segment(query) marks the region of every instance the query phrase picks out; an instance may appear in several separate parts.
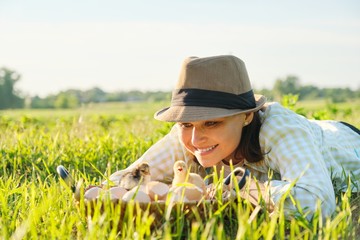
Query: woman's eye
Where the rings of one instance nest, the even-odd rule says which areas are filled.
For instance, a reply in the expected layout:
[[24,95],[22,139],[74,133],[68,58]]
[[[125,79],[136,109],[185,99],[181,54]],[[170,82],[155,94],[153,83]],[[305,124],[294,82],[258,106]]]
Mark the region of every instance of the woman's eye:
[[192,126],[192,124],[190,123],[179,123],[180,127],[183,128],[191,128]]
[[219,124],[219,122],[215,121],[208,121],[210,122],[205,122],[205,126],[208,127],[210,127],[215,126]]

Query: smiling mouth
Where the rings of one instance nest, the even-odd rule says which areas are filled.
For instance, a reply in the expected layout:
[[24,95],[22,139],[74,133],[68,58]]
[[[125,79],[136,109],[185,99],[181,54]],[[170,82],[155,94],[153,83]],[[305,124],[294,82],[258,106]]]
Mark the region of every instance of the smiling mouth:
[[196,148],[196,152],[197,151],[200,153],[205,153],[209,152],[214,149],[219,145],[217,144],[218,145],[214,145],[210,147],[206,148]]

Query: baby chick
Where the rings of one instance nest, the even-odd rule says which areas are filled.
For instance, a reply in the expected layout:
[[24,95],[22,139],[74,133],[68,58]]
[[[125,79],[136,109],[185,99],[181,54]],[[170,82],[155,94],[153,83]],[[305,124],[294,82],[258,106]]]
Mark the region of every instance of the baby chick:
[[181,161],[176,161],[173,168],[174,172],[174,178],[172,184],[173,187],[180,183],[184,183],[185,182],[193,184],[201,189],[204,193],[206,192],[206,188],[205,183],[202,177],[199,175],[195,173],[188,173],[188,169],[186,164],[184,161],[180,160]]
[[151,178],[150,173],[150,166],[145,162],[141,163],[135,167],[132,171],[125,173],[119,181],[119,186],[129,190],[139,185],[140,184],[144,185],[149,182],[150,182]]

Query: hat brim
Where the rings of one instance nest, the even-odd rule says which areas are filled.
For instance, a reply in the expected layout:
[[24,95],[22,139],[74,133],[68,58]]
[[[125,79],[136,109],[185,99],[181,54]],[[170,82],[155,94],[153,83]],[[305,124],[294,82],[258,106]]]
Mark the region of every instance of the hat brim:
[[174,122],[191,122],[212,119],[231,116],[242,113],[254,112],[262,108],[266,101],[266,98],[262,95],[254,94],[255,99],[256,103],[256,107],[251,109],[229,109],[208,107],[192,106],[172,106],[162,109],[158,111],[154,114],[154,118],[161,121]]

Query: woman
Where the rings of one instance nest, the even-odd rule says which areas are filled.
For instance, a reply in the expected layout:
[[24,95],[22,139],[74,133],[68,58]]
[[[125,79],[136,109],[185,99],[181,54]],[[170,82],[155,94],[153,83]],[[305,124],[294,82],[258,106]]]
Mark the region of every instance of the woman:
[[[171,106],[155,113],[155,118],[162,121],[176,122],[171,131],[162,139],[146,151],[143,156],[126,169],[116,172],[110,176],[110,180],[118,181],[125,172],[129,171],[141,162],[149,162],[152,180],[171,181],[173,174],[173,165],[176,160],[185,160],[189,166],[198,162],[198,170],[204,177],[215,165],[217,170],[224,169],[225,175],[231,172],[230,166],[248,168],[252,175],[269,187],[273,202],[278,203],[283,195],[288,192],[296,200],[296,204],[287,197],[284,204],[285,212],[289,215],[299,207],[310,211],[309,217],[320,205],[323,216],[330,216],[335,211],[335,198],[333,182],[344,191],[347,187],[347,176],[353,176],[351,188],[359,187],[360,165],[360,136],[355,127],[334,121],[311,121],[283,107],[277,103],[267,103],[264,96],[254,94],[243,61],[234,56],[216,56],[204,58],[191,57],[185,60],[181,70],[179,79],[172,95]],[[272,178],[268,179],[269,169],[273,171]]]

